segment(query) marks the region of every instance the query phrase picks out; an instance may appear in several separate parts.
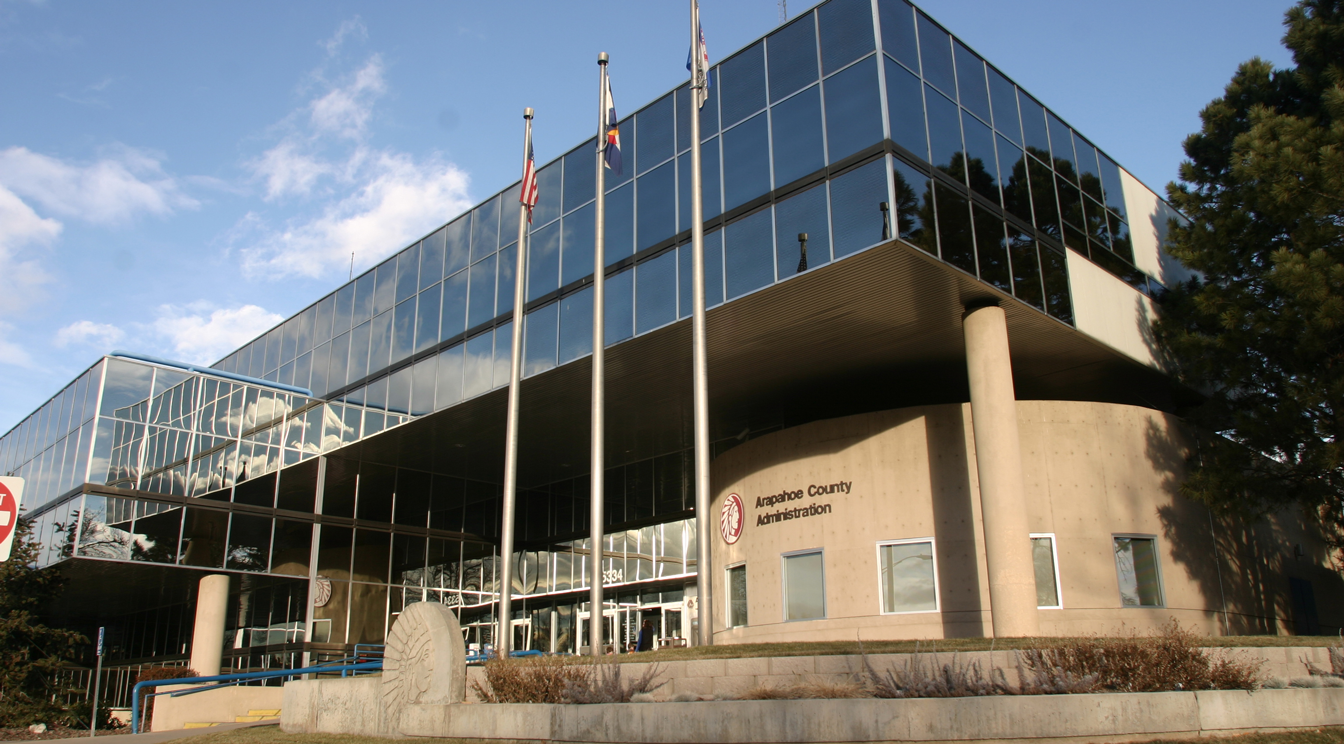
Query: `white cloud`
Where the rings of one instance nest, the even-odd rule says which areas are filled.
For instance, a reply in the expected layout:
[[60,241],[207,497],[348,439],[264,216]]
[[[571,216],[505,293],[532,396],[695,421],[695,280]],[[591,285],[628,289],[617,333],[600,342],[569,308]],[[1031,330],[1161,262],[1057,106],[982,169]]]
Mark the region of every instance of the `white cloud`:
[[109,324],[101,324],[86,320],[80,320],[58,330],[52,343],[59,348],[65,348],[71,344],[90,345],[101,347],[108,350],[125,337],[124,331],[116,326]]
[[319,132],[330,132],[349,138],[360,138],[366,133],[368,122],[372,115],[372,102],[386,90],[383,74],[383,67],[380,56],[375,53],[355,75],[348,85],[335,87],[309,104],[311,125]]
[[33,369],[35,364],[27,351],[16,342],[9,340],[7,337],[14,328],[8,323],[0,322],[0,365],[7,365]]
[[274,200],[289,194],[306,194],[310,192],[314,184],[320,177],[331,174],[333,170],[331,165],[312,156],[299,152],[301,146],[296,141],[287,139],[265,153],[251,165],[254,171],[266,180],[266,200]]
[[367,38],[368,34],[367,29],[361,17],[357,15],[343,22],[331,38],[321,44],[326,50],[329,55],[335,55],[348,37],[355,36],[362,40]]
[[199,203],[181,190],[177,180],[164,172],[159,157],[140,149],[117,146],[109,156],[87,165],[73,164],[20,147],[13,147],[0,151],[0,184],[57,215],[105,225],[122,224],[143,213],[166,215],[177,209],[198,207]]
[[41,289],[50,279],[37,260],[29,255],[26,249],[44,246],[55,240],[62,231],[61,223],[53,219],[40,217],[14,193],[0,185],[0,282],[0,316],[13,314],[25,308],[35,300]]
[[151,328],[170,346],[174,359],[201,364],[210,364],[282,321],[284,317],[254,305],[249,304],[233,308],[213,308],[201,305],[185,307],[166,305],[160,307]]

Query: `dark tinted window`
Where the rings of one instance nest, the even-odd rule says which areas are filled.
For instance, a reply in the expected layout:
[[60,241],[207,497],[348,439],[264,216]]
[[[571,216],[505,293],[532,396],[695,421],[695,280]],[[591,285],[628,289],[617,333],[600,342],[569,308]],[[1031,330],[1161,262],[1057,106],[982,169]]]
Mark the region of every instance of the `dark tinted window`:
[[1033,158],[1027,158],[1028,176],[1036,228],[1058,239],[1060,237],[1058,224],[1059,214],[1053,186],[1053,176],[1041,163]]
[[881,26],[883,50],[915,72],[919,70],[914,11],[911,6],[903,0],[879,0],[879,13]]
[[1008,293],[1012,292],[1011,272],[1005,237],[1005,226],[1001,219],[987,210],[977,205],[973,205],[973,213],[976,249],[980,279]]
[[724,133],[723,142],[725,209],[731,209],[768,192],[770,187],[769,143],[766,116],[762,114]]
[[1023,151],[999,135],[996,139],[1000,178],[1003,190],[1003,204],[1006,211],[1029,224],[1032,220],[1030,191]]
[[[702,140],[715,135],[718,130],[718,114],[719,72],[717,68],[710,70],[710,88],[708,97],[703,107],[699,108],[700,114],[700,135]],[[684,85],[676,91],[677,121],[677,151],[682,152],[690,147],[690,125],[689,112],[696,107],[690,95],[689,85]]]
[[933,222],[933,210],[930,177],[899,160],[895,160],[893,171],[896,199],[893,211],[894,226],[899,236],[931,253],[937,253],[936,239],[931,228],[926,230],[925,225]]
[[1099,162],[1106,204],[1109,208],[1125,219],[1126,211],[1124,201],[1120,171],[1117,165],[1105,155],[1099,153]]
[[[1074,156],[1071,132],[1053,113],[1047,112],[1047,118],[1049,125],[1052,155],[1055,160],[1053,167],[1071,180],[1076,180],[1077,168]],[[1068,163],[1068,168],[1064,167],[1064,163]]]
[[918,13],[919,36],[923,75],[926,80],[938,87],[949,96],[954,96],[956,90],[950,36],[922,13]]
[[1015,143],[1021,144],[1021,130],[1017,106],[1017,97],[1015,87],[995,69],[988,67],[988,78],[993,114],[993,126]]
[[471,256],[473,261],[492,253],[497,250],[499,242],[499,216],[500,202],[499,197],[495,197],[474,210],[472,217],[472,231]]
[[832,0],[818,8],[823,74],[828,75],[875,49],[871,6],[869,0]]
[[927,132],[925,126],[922,86],[916,77],[888,59],[886,63],[886,77],[888,93],[888,112],[892,140],[924,160],[929,158]]
[[608,194],[605,201],[604,258],[607,266],[633,254],[634,230],[634,188],[630,184]]
[[959,42],[954,42],[960,103],[985,122],[990,122],[990,113],[989,100],[986,86],[985,67],[983,61]]
[[619,122],[618,126],[620,150],[622,161],[622,167],[619,173],[610,168],[605,168],[604,186],[609,191],[632,179],[636,166],[636,120],[632,117]]
[[594,267],[595,215],[595,206],[590,204],[564,217],[562,223],[561,286],[565,286],[593,273]]
[[[830,250],[827,191],[824,183],[778,202],[775,207],[776,234],[777,238],[776,261],[778,278],[782,279],[808,269],[824,265],[830,261]],[[805,261],[799,234],[807,234]]]
[[939,243],[943,260],[973,275],[976,273],[976,265],[971,220],[967,199],[954,189],[935,180]]
[[723,126],[727,128],[765,107],[764,47],[762,43],[758,43],[724,63],[719,67],[720,75],[714,82],[721,85],[722,112]]
[[1028,235],[1011,227],[1010,224],[1008,231],[1010,256],[1012,265],[1014,295],[1031,305],[1043,309],[1044,305],[1036,242]]
[[1043,246],[1040,250],[1040,258],[1047,310],[1049,314],[1066,323],[1072,324],[1073,320],[1065,257],[1063,254]]
[[667,251],[656,258],[639,264],[636,268],[636,333],[642,333],[677,319],[677,272],[676,251]]
[[[723,287],[724,289],[722,231],[716,230],[705,234],[704,240],[705,301],[707,309],[723,303]],[[693,311],[693,275],[692,246],[688,243],[679,247],[679,317],[689,317]]]
[[1043,107],[1019,89],[1018,96],[1025,145],[1030,150],[1035,150],[1034,154],[1044,158],[1049,151],[1049,138],[1045,122],[1045,113]]
[[999,199],[993,132],[989,127],[963,111],[963,120],[966,156],[967,179],[971,188],[997,204]]
[[566,155],[564,161],[563,211],[568,212],[594,198],[595,194],[595,140],[590,140]]
[[[560,224],[554,223],[536,231],[531,237],[527,259],[528,279],[526,289],[526,298],[529,302],[557,289],[559,285],[560,251]],[[512,303],[512,295],[507,300]]]
[[[702,202],[703,218],[707,220],[720,215],[719,142],[717,138],[704,143],[702,147]],[[691,160],[689,152],[678,157],[679,218],[678,223],[678,231],[690,229],[691,202],[690,198],[691,174]]]
[[767,208],[754,213],[727,226],[725,232],[725,255],[727,298],[731,299],[774,282],[774,276],[771,210]]
[[674,155],[674,116],[673,95],[669,94],[647,107],[638,114],[639,124],[639,152],[638,159],[640,172],[648,170]]
[[815,81],[818,77],[816,38],[813,15],[809,13],[767,38],[769,62],[769,85],[771,101],[777,101]]
[[882,140],[881,102],[876,62],[875,58],[859,63],[829,78],[823,83],[825,90],[828,152],[831,164],[836,162]]
[[675,163],[669,162],[656,169],[641,176],[638,182],[638,236],[637,249],[641,250],[661,241],[672,237],[676,229],[676,202]]
[[1097,200],[1103,199],[1101,182],[1097,165],[1097,153],[1094,147],[1075,132],[1073,134],[1075,155],[1079,178],[1079,184],[1083,191]]
[[773,107],[771,114],[772,120],[775,181],[782,186],[822,168],[825,164],[820,91],[819,87],[815,86]]
[[833,254],[838,258],[882,241],[884,237],[884,213],[880,208],[880,203],[888,201],[884,160],[880,159],[836,177],[830,185],[833,243]]
[[932,156],[931,162],[938,168],[962,178],[961,168],[953,165],[960,162],[960,154],[963,150],[960,126],[959,108],[952,102],[929,87],[926,91],[926,100]]

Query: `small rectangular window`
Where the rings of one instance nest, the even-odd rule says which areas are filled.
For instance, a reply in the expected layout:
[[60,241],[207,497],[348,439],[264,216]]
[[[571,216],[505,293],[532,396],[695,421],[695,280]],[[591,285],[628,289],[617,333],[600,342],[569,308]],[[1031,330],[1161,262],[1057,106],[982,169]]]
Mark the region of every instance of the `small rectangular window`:
[[748,625],[747,593],[746,565],[743,564],[727,568],[728,620],[728,627],[740,627]]
[[1164,605],[1161,584],[1160,568],[1155,537],[1145,536],[1115,535],[1113,539],[1115,556],[1122,607],[1160,607]]
[[1058,565],[1054,534],[1030,534],[1032,546],[1038,609],[1056,609],[1063,608],[1059,590]]
[[938,610],[936,561],[931,538],[881,543],[878,547],[879,573],[883,613],[933,612]]
[[818,619],[826,617],[825,606],[824,566],[823,552],[818,550],[783,555],[784,621]]

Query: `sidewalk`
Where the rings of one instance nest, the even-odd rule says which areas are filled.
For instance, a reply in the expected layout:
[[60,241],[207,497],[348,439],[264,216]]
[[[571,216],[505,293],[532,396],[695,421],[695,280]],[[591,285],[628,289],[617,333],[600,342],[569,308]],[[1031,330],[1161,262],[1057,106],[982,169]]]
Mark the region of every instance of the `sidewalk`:
[[[275,721],[260,722],[227,723],[216,726],[194,729],[186,729],[173,731],[132,734],[101,735],[92,738],[99,744],[156,744],[201,735],[260,725],[276,725]],[[72,742],[88,741],[91,737],[72,737],[63,739],[31,740],[0,740],[0,744],[30,744],[35,741]]]

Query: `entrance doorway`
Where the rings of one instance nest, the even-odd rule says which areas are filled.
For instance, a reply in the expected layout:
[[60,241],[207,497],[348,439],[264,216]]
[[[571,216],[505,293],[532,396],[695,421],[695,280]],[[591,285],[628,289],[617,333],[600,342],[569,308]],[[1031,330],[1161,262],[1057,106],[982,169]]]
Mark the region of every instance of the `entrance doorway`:
[[531,650],[531,642],[532,638],[531,627],[531,618],[525,619],[517,619],[511,621],[511,627],[512,649],[515,651],[524,651]]

